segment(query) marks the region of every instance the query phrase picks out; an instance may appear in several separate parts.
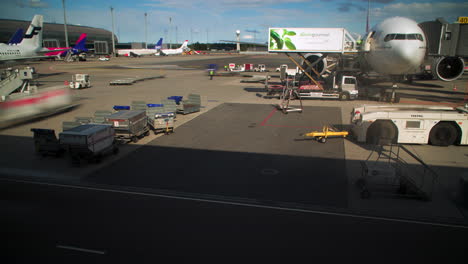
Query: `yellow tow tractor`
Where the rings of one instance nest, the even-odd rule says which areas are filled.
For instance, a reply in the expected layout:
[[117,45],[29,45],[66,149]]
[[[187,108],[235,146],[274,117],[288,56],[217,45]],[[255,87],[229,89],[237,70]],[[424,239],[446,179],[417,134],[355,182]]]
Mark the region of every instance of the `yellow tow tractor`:
[[308,133],[304,134],[305,137],[311,137],[315,138],[318,142],[324,143],[326,142],[328,137],[346,137],[349,133],[346,131],[340,131],[334,127],[330,125],[324,125],[322,131],[315,131]]

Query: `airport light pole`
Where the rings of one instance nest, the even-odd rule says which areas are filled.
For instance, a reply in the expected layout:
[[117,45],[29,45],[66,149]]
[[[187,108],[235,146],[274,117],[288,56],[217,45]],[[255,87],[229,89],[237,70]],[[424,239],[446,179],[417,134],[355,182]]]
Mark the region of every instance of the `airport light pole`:
[[110,7],[111,12],[112,24],[112,56],[115,56],[115,47],[114,30],[114,18],[113,9],[114,11],[113,7]]
[[239,53],[240,51],[240,30],[236,30],[236,42],[237,40],[236,44],[236,48]]
[[370,32],[369,31],[370,15],[370,0],[368,0],[368,7],[367,12],[366,27],[366,33]]
[[146,12],[144,13],[145,19],[145,49],[147,49],[147,14]]
[[62,0],[63,7],[64,19],[64,27],[65,39],[66,47],[69,47],[68,34],[67,28],[66,11],[65,4],[65,0]]
[[173,48],[172,47],[171,42],[171,25],[172,19],[173,18],[169,17],[169,34],[168,32],[169,38],[169,49]]

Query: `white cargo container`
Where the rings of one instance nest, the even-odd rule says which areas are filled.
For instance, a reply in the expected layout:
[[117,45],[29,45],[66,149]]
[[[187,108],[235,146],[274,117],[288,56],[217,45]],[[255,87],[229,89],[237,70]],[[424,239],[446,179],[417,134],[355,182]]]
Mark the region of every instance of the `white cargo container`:
[[347,30],[343,28],[269,28],[269,52],[308,52],[331,53],[335,53],[356,52],[356,42]]

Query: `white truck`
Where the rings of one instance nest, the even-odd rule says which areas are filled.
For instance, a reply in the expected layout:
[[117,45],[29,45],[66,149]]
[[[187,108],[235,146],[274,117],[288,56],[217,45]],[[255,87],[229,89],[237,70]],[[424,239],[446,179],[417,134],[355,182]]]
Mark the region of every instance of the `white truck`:
[[446,146],[455,144],[464,145],[468,144],[468,106],[460,107],[437,106],[431,105],[364,105],[355,108],[351,114],[352,132],[358,142],[365,142],[371,144],[377,144],[383,140],[389,143],[430,144],[440,146]]
[[72,80],[69,84],[69,87],[72,89],[78,89],[87,88],[91,87],[91,84],[89,74],[74,74],[76,75],[72,75]]
[[266,65],[264,64],[258,64],[258,66],[254,68],[254,72],[266,72]]

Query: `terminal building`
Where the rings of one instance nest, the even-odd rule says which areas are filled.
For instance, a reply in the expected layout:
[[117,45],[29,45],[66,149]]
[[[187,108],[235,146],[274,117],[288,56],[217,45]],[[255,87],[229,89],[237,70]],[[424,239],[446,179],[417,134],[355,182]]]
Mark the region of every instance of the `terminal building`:
[[[82,33],[86,33],[87,35],[86,47],[94,50],[94,53],[98,55],[109,54],[112,52],[112,32],[104,29],[85,26],[71,25],[67,25],[68,39],[69,45],[72,47]],[[43,23],[43,47],[66,47],[65,39],[64,26],[63,24],[49,23]],[[7,43],[16,31],[21,28],[25,33],[31,22],[31,21],[0,19],[0,43]],[[119,43],[117,38],[114,34],[115,39],[115,43]],[[116,44],[116,49],[121,47]]]

